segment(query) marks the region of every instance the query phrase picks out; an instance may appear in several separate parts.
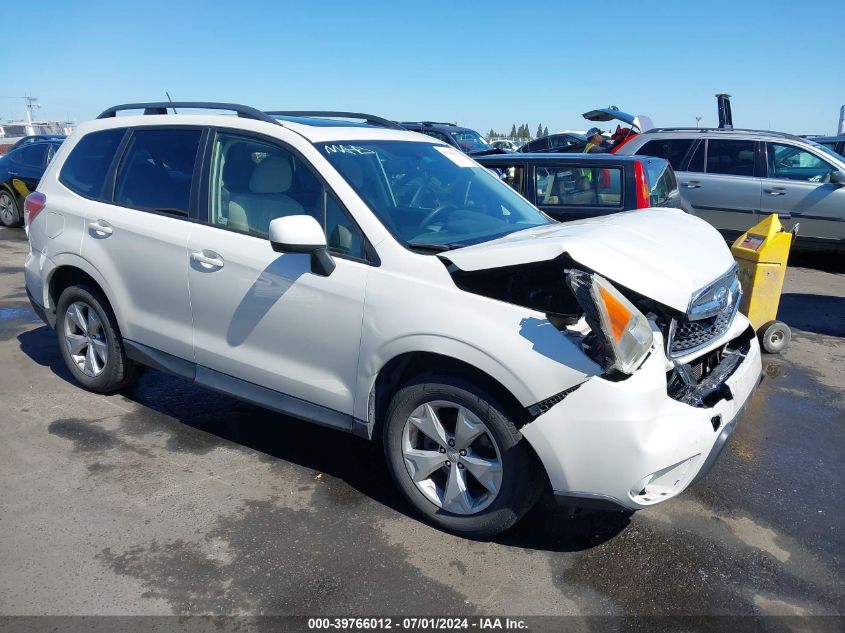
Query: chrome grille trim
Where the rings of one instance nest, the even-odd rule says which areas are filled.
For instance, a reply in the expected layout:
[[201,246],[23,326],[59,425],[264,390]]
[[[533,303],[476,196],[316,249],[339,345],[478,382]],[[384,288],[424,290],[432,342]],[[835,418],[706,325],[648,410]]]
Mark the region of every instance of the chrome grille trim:
[[685,318],[673,319],[670,324],[667,342],[667,355],[671,358],[687,355],[705,347],[725,333],[729,329],[738,310],[742,294],[742,289],[737,276],[737,266],[733,265],[727,273],[695,293],[692,298]]

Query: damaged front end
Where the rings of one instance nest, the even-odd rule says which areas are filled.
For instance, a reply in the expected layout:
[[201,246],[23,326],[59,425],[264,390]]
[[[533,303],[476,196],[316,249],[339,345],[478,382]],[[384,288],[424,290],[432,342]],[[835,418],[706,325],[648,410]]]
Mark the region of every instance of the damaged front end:
[[675,362],[673,367],[667,374],[667,394],[674,400],[700,408],[710,408],[722,399],[732,400],[733,396],[726,382],[750,351],[755,336],[753,328],[749,327],[745,332],[725,345],[700,356],[687,363]]
[[462,271],[452,264],[448,268],[457,285],[467,291],[544,312],[548,321],[564,334],[577,341],[583,352],[599,365],[607,377],[621,377],[632,374],[648,356],[653,344],[652,327],[645,315],[617,288],[601,275],[576,268],[570,259],[562,256],[550,261],[468,272]]
[[722,398],[730,398],[723,383],[740,363],[749,349],[754,330],[708,351],[728,330],[735,317],[741,295],[735,267],[691,295],[687,312],[680,312],[627,288],[617,286],[598,273],[587,269],[564,254],[551,260],[473,271],[463,271],[449,261],[446,265],[457,285],[463,290],[543,312],[549,322],[563,334],[575,341],[586,355],[600,366],[606,379],[623,380],[637,371],[653,350],[655,333],[662,334],[667,370],[667,393],[672,399],[697,407],[707,407]]

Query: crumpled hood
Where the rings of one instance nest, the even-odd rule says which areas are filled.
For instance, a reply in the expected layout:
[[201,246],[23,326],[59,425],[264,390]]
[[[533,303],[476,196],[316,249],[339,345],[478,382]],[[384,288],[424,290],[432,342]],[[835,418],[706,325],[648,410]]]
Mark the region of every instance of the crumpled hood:
[[612,281],[676,310],[686,312],[693,294],[728,271],[735,262],[722,236],[711,226],[702,220],[676,209],[653,208],[528,229],[494,240],[449,251],[440,255],[463,271],[474,271],[551,260],[566,252],[572,259]]

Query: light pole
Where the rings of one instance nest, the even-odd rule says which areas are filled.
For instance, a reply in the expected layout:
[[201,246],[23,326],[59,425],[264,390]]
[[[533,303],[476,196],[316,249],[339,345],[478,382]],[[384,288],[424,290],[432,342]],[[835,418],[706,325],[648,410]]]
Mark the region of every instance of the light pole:
[[696,121],[696,128],[700,127],[699,126],[699,123],[702,117],[698,116],[695,117]]

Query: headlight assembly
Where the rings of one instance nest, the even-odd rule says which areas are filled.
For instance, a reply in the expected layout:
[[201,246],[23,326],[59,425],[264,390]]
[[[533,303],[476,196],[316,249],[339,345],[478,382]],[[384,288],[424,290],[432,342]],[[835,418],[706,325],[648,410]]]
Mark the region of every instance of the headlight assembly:
[[591,330],[601,339],[601,344],[596,351],[600,357],[593,359],[601,364],[607,373],[620,372],[626,374],[632,374],[644,360],[652,346],[653,336],[651,328],[646,317],[607,280],[599,275],[572,269],[567,276],[567,281],[584,313]]

